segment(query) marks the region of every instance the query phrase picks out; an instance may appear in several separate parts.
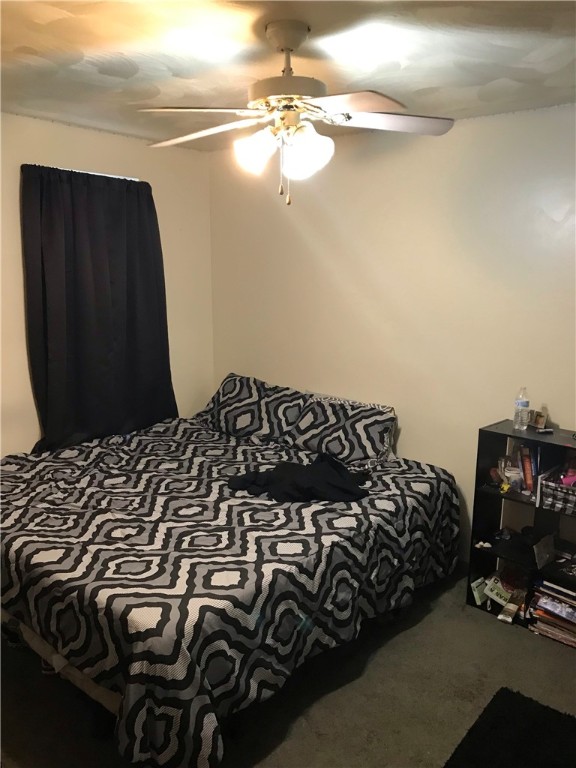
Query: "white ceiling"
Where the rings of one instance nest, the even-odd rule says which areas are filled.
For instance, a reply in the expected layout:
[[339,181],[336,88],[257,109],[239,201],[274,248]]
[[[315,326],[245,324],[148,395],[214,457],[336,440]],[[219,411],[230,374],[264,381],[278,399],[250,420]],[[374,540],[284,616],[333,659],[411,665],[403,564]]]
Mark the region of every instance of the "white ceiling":
[[[366,89],[378,90],[405,104],[409,113],[463,118],[563,104],[575,101],[576,6],[575,2],[313,2],[133,1],[2,2],[2,110],[156,141],[199,130],[234,119],[228,116],[142,113],[139,108],[165,106],[245,107],[248,86],[256,80],[281,74],[284,56],[272,50],[263,31],[269,21],[290,18],[308,22],[311,35],[292,59],[294,74],[316,77],[326,83],[329,94]],[[230,143],[231,133],[180,145],[209,150]]]

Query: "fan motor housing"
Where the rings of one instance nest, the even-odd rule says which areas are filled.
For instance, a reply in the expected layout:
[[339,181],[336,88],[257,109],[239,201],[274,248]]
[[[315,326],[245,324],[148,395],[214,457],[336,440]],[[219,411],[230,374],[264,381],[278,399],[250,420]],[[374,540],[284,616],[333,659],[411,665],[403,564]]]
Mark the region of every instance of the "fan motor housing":
[[325,96],[327,92],[326,86],[322,81],[309,77],[289,75],[268,78],[255,82],[249,89],[249,108],[263,101],[274,100],[286,98],[315,98]]
[[265,28],[265,33],[267,38],[273,47],[278,51],[296,51],[307,38],[311,28],[304,22],[297,20],[279,20],[268,23]]

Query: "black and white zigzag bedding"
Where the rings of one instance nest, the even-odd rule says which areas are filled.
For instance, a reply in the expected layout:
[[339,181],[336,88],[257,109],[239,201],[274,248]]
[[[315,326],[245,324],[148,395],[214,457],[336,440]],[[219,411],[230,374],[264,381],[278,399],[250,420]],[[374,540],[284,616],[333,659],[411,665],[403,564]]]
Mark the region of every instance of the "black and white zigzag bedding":
[[449,574],[455,565],[458,528],[458,502],[453,478],[444,470],[412,461],[393,460],[373,470],[366,498],[356,502],[279,503],[228,489],[229,477],[251,468],[270,469],[280,461],[312,462],[316,454],[286,443],[231,437],[214,429],[204,417],[166,422],[124,437],[117,436],[38,456],[20,454],[3,459],[3,606],[93,680],[122,694],[116,735],[120,752],[135,764],[175,768],[217,766],[223,754],[219,722],[229,713],[271,696],[307,657],[355,638],[364,619],[410,603],[414,589]]

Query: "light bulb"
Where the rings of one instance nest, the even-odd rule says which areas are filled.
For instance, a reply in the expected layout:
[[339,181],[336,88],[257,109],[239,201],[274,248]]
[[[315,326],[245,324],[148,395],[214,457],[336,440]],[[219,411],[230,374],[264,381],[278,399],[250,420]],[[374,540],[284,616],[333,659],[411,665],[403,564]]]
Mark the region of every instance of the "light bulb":
[[298,126],[290,138],[285,139],[284,149],[283,172],[284,176],[293,180],[302,180],[308,178],[325,166],[330,160],[334,153],[334,142],[331,138],[318,134],[311,122],[303,120]]
[[241,168],[250,173],[256,175],[261,175],[265,168],[270,158],[277,149],[277,142],[269,126],[249,136],[239,139],[234,142],[234,150],[236,159]]

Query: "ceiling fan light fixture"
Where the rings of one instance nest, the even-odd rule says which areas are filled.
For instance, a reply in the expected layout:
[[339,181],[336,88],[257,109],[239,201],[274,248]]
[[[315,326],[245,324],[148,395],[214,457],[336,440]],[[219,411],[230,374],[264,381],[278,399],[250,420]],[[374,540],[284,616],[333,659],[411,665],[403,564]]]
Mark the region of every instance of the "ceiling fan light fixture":
[[318,134],[312,123],[306,120],[302,120],[296,130],[283,139],[283,155],[282,172],[285,177],[292,180],[303,180],[309,178],[328,164],[334,153],[334,141],[329,137]]
[[277,140],[269,126],[249,136],[239,139],[234,142],[234,151],[236,160],[239,166],[247,172],[258,176],[262,174],[269,160],[275,152],[277,148]]
[[[405,106],[395,99],[373,90],[354,91],[328,95],[324,82],[308,76],[294,75],[290,56],[307,39],[310,29],[306,23],[295,19],[271,21],[265,28],[267,40],[285,57],[282,75],[256,81],[250,88],[248,107],[167,107],[141,110],[153,112],[159,111],[203,113],[211,112],[235,114],[238,119],[151,145],[156,147],[171,146],[214,134],[251,127],[274,120],[274,125],[233,143],[238,166],[254,175],[261,175],[273,154],[279,149],[280,195],[286,194],[286,203],[291,205],[290,180],[306,180],[329,163],[334,153],[334,140],[316,132],[311,120],[331,125],[382,131],[396,131],[429,135],[443,135],[453,126],[452,118],[404,114]],[[366,47],[379,58],[382,54],[381,37],[390,30],[377,24],[370,24],[351,32],[358,45],[352,55],[359,60]],[[350,39],[337,36],[337,40],[348,51]],[[362,66],[369,69],[372,65],[367,58]],[[386,57],[390,55],[389,46],[386,46]],[[330,38],[323,38],[325,47]],[[396,35],[395,28],[389,34]]]

